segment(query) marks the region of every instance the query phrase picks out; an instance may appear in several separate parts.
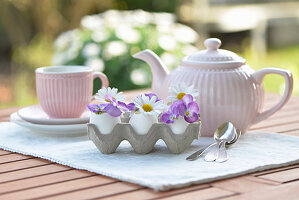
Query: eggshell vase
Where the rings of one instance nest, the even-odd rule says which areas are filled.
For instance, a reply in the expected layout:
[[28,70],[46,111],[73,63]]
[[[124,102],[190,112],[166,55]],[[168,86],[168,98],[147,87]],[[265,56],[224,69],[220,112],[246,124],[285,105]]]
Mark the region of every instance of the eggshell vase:
[[154,147],[154,146],[159,139],[162,139],[171,153],[177,154],[181,153],[191,146],[191,144],[194,139],[199,139],[200,135],[200,122],[189,124],[187,128],[184,133],[180,134],[174,134],[171,129],[169,125],[162,123],[155,123],[152,125],[147,133],[142,135],[137,133],[132,126],[128,123],[117,123],[110,134],[104,134],[98,129],[96,125],[91,123],[87,124],[87,133],[90,140],[92,140],[101,153],[105,154],[109,154],[114,153],[119,145],[123,140],[127,140],[132,146],[136,153],[141,154],[146,154],[150,152]]
[[180,116],[174,123],[170,124],[169,125],[171,129],[174,134],[180,134],[184,133],[187,127],[188,127],[188,123],[184,120],[184,118]]
[[94,124],[97,128],[103,134],[110,134],[113,129],[115,125],[121,122],[120,117],[114,117],[106,113],[98,114],[92,113],[90,117],[90,123]]
[[133,128],[136,132],[138,134],[143,135],[147,133],[153,124],[158,122],[157,116],[144,114],[142,113],[134,113],[129,121],[129,122]]

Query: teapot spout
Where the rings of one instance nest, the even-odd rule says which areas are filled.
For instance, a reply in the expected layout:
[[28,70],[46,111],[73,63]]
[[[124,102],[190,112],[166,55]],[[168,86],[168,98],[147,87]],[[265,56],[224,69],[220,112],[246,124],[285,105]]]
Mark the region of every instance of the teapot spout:
[[149,64],[150,67],[152,72],[152,91],[158,93],[159,89],[160,89],[162,84],[166,77],[169,73],[168,69],[165,66],[162,62],[160,58],[152,51],[148,49],[146,49],[134,55],[133,56],[133,57],[144,61]]

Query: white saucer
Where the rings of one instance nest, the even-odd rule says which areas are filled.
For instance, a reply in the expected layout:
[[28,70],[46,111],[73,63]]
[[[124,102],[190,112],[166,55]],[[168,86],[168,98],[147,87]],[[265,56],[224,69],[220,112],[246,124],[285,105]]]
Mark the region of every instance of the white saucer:
[[22,120],[16,112],[10,115],[10,121],[19,125],[20,126],[27,128],[35,132],[43,134],[54,135],[74,136],[83,135],[87,135],[87,124],[82,124],[62,125],[49,125],[35,124]]
[[40,105],[36,105],[32,106],[29,106],[21,109],[17,112],[20,117],[24,120],[35,124],[54,125],[64,125],[79,124],[88,123],[90,115],[90,113],[89,111],[85,111],[81,116],[80,118],[64,118],[58,119],[50,118],[43,110]]

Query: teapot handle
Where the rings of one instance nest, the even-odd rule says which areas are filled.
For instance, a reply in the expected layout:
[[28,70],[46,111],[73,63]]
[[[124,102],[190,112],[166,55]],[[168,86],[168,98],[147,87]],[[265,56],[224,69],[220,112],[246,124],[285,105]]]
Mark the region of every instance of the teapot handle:
[[285,90],[282,99],[273,107],[263,112],[257,114],[252,123],[254,124],[259,122],[267,118],[276,112],[280,109],[286,104],[290,97],[292,93],[293,87],[293,78],[291,72],[288,70],[281,69],[275,68],[265,68],[253,73],[252,76],[257,84],[262,84],[263,80],[265,75],[270,74],[277,74],[283,76],[285,80]]

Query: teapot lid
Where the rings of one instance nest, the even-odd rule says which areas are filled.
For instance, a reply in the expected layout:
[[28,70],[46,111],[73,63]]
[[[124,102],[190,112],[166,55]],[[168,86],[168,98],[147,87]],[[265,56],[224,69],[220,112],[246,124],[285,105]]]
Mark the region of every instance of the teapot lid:
[[200,66],[212,68],[234,68],[239,67],[244,64],[246,60],[243,58],[232,52],[227,50],[219,49],[221,42],[222,41],[217,38],[209,38],[204,41],[204,45],[205,45],[207,49],[199,51],[191,55],[184,57],[181,62],[183,64],[195,66]]

